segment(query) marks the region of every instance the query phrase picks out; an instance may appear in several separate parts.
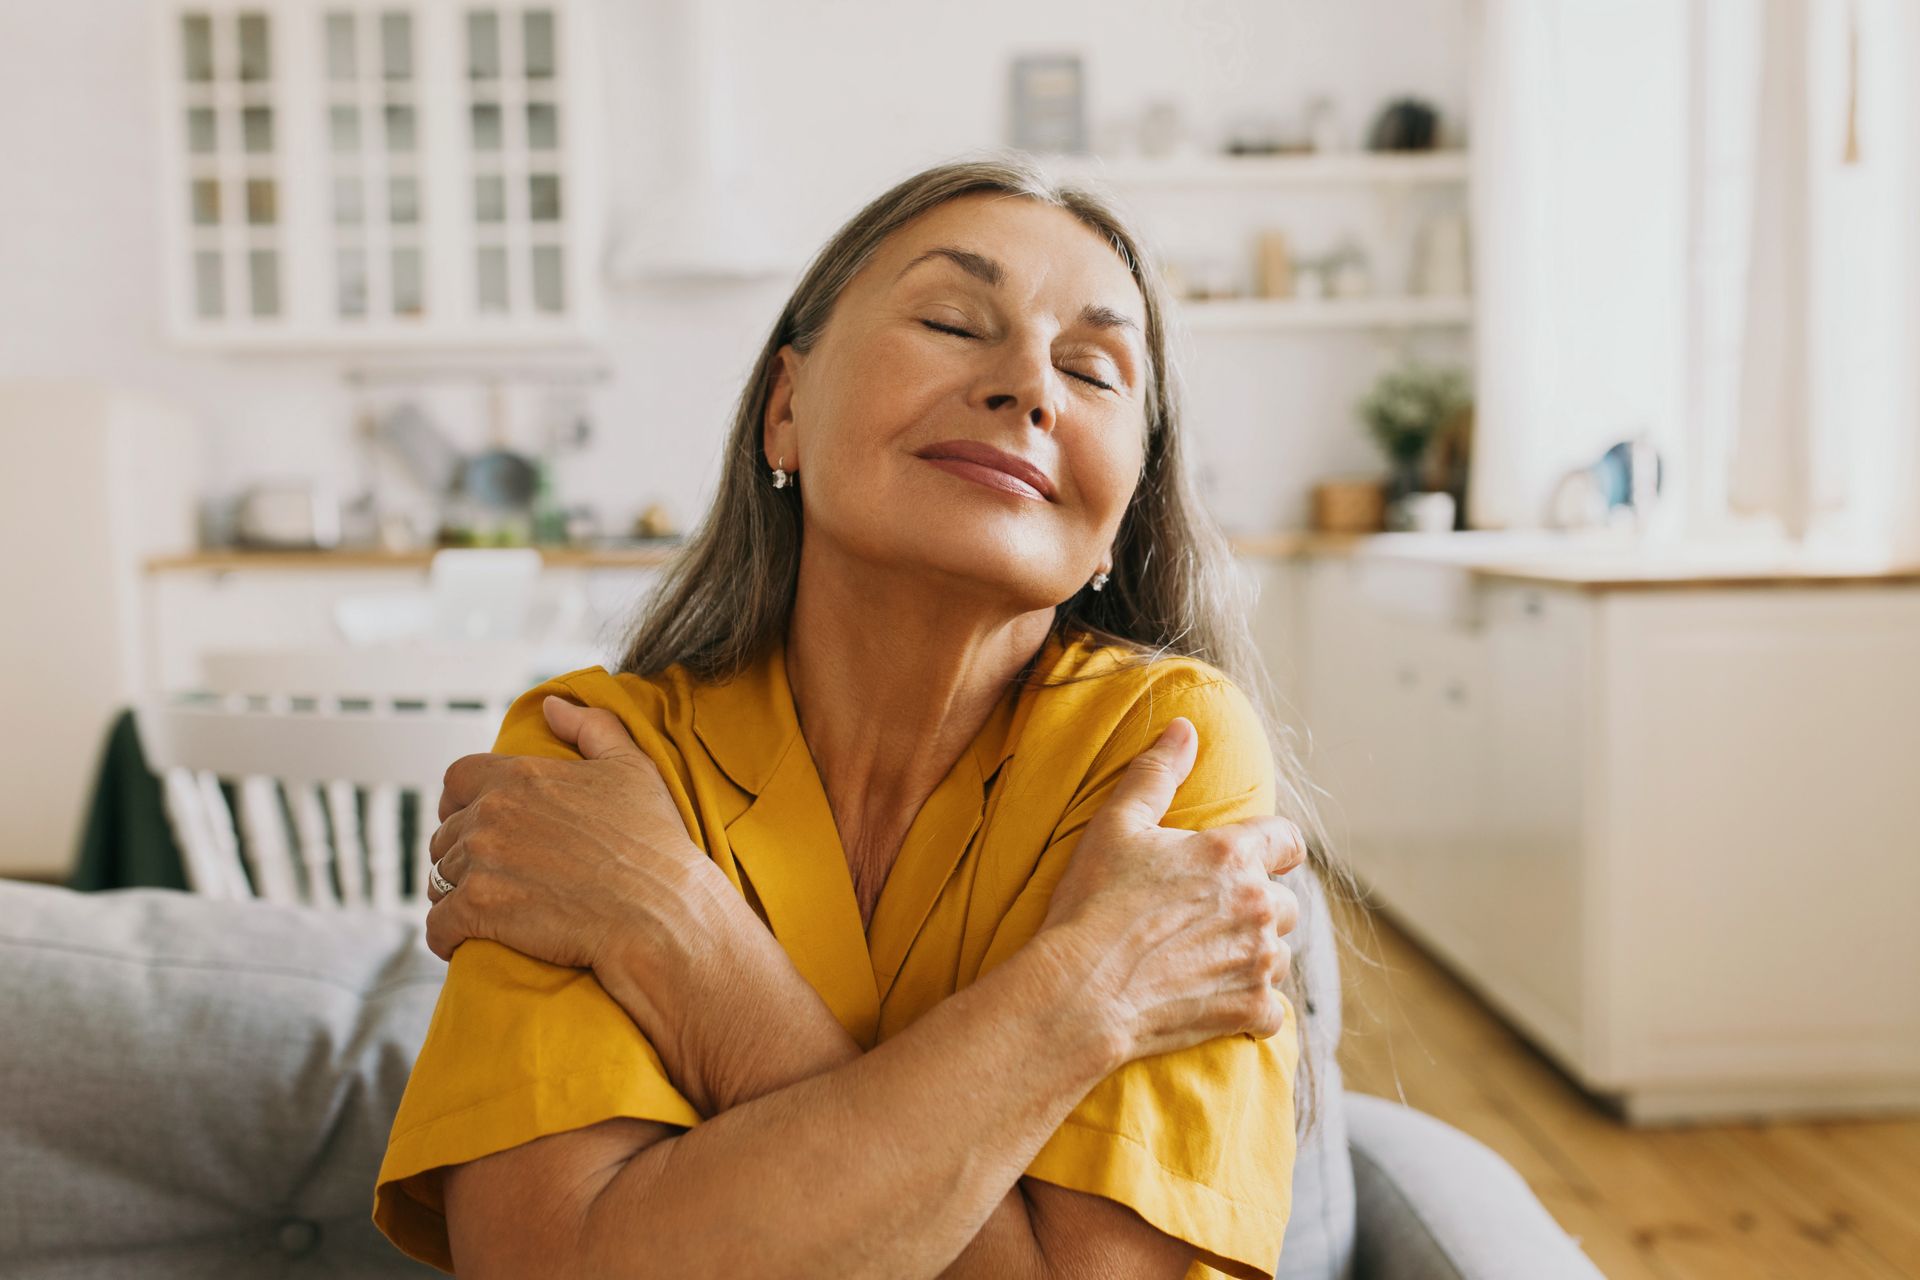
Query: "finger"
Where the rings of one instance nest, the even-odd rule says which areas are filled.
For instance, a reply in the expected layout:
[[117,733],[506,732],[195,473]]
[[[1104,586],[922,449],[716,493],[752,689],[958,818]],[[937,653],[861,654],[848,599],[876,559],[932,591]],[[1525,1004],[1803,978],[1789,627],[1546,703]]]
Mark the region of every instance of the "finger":
[[443,785],[439,803],[439,820],[443,821],[456,811],[469,805],[496,780],[503,765],[517,757],[475,752],[459,758],[450,765],[443,776]]
[[[471,860],[463,842],[454,846],[443,856],[437,860],[437,869],[442,878],[457,888],[463,879],[470,871]],[[428,895],[431,902],[448,895],[439,891],[428,877]]]
[[1256,830],[1262,837],[1262,860],[1269,874],[1274,876],[1283,875],[1302,865],[1306,857],[1306,846],[1304,836],[1297,824],[1285,818],[1271,815],[1263,815],[1242,821],[1242,825]]
[[1277,881],[1268,881],[1268,893],[1274,909],[1274,932],[1283,937],[1292,932],[1298,925],[1300,912],[1298,899],[1291,889]]
[[1184,717],[1174,717],[1148,748],[1135,757],[1116,784],[1109,805],[1117,808],[1137,826],[1157,825],[1168,809],[1179,786],[1187,777],[1197,756],[1198,734],[1192,723]]
[[1294,953],[1292,946],[1283,940],[1279,945],[1279,953],[1277,959],[1275,973],[1271,984],[1276,991],[1285,985],[1292,973]]
[[458,842],[473,819],[475,811],[471,805],[444,817],[430,838],[430,853],[436,859],[444,857]]
[[[1291,1003],[1283,992],[1284,976],[1290,969],[1290,957],[1283,955],[1274,976],[1269,982],[1259,1003],[1259,1010],[1243,1031],[1257,1039],[1266,1039],[1279,1033],[1288,1025]],[[1280,945],[1285,951],[1285,943]]]
[[468,935],[464,919],[465,905],[459,894],[442,896],[429,911],[426,920],[426,939],[429,949],[444,961],[450,961],[453,952]]
[[641,755],[641,751],[618,717],[606,709],[584,707],[550,694],[543,702],[543,711],[556,736],[576,747],[585,759],[605,759]]

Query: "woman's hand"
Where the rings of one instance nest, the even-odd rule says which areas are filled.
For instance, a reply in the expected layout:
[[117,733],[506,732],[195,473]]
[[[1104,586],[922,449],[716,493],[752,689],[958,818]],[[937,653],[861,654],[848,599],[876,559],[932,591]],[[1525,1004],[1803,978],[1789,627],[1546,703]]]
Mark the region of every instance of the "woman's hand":
[[1158,826],[1197,755],[1197,732],[1184,717],[1172,720],[1160,737],[1128,766],[1105,805],[1094,815],[1055,890],[1039,935],[1066,946],[1091,975],[1091,988],[1102,1000],[1128,1060],[1186,1047],[1225,1034],[1248,1032],[1264,1038],[1280,1031],[1286,1014],[1277,988],[1291,968],[1291,950],[1283,938],[1298,922],[1298,903],[1290,889],[1271,878],[1301,865],[1306,846],[1295,824],[1269,815],[1195,832]]
[[549,696],[542,706],[550,728],[586,758],[578,761],[484,754],[463,756],[446,771],[440,823],[430,843],[442,876],[457,886],[450,894],[429,890],[435,904],[427,917],[427,945],[444,960],[468,937],[487,938],[548,963],[594,969],[627,955],[636,942],[668,943],[698,936],[699,921],[687,918],[718,871],[692,839],[658,770],[612,713]]
[[646,1036],[678,1088],[706,1117],[798,1078],[736,1032],[773,1021],[772,1002],[784,1016],[817,1006],[818,1022],[789,1040],[827,1054],[859,1052],[750,906],[692,839],[657,768],[613,713],[548,697],[542,707],[553,733],[582,753],[580,762],[488,755],[465,756],[447,771],[441,825],[430,845],[454,890],[438,894],[427,921],[429,946],[445,959],[468,937],[486,937],[548,963],[588,968]]

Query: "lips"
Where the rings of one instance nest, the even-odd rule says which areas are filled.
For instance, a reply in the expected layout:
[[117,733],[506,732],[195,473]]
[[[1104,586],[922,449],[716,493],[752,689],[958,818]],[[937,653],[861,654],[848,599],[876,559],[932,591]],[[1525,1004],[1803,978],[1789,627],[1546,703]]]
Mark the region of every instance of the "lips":
[[1005,491],[1050,501],[1054,500],[1056,491],[1050,477],[1035,464],[979,441],[955,439],[938,443],[919,450],[919,456],[953,473]]

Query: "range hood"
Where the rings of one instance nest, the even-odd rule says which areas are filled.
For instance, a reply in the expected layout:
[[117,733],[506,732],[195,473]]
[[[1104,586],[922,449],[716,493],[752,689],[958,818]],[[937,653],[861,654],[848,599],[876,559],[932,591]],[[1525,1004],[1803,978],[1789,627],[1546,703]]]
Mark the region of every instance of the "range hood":
[[616,214],[606,272],[614,285],[750,281],[791,275],[796,265],[775,241],[765,215],[764,194],[754,192],[733,122],[735,80],[725,40],[732,0],[674,0],[656,11],[666,38],[665,55],[656,61],[662,100],[675,105],[663,146],[664,162],[637,206]]

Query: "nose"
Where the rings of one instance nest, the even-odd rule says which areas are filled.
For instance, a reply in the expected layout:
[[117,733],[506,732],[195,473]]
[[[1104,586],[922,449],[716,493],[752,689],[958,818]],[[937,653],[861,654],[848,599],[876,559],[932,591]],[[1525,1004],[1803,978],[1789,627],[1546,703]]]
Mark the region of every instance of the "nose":
[[989,388],[982,401],[989,410],[1000,414],[1011,407],[1033,426],[1049,431],[1055,426],[1057,412],[1054,399],[1057,386],[1051,363],[1051,353],[1044,343],[1036,341],[1026,344],[1009,343],[1003,359],[997,363],[984,385]]

